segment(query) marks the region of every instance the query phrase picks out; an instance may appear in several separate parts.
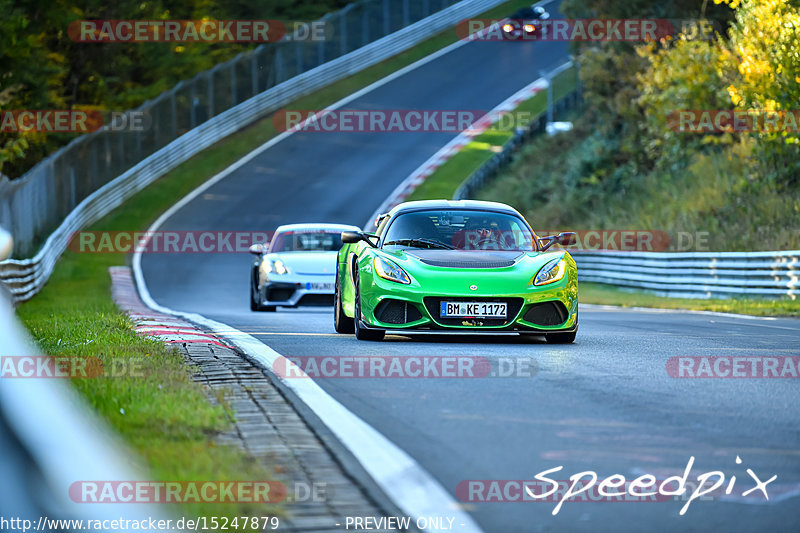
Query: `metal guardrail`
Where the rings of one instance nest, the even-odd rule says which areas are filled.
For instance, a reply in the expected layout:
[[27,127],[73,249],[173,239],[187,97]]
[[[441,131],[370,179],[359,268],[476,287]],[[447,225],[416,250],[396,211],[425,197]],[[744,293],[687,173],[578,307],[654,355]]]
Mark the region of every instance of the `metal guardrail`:
[[[662,296],[696,298],[727,298],[734,296],[788,297],[793,299],[800,295],[800,251],[754,252],[645,252],[570,250],[578,265],[580,280],[644,290]],[[547,121],[544,114],[532,121],[527,128],[519,131],[504,145],[503,149],[471,174],[456,190],[453,199],[458,200],[473,197],[479,189],[486,186],[512,158],[520,145],[545,131]],[[579,105],[581,99],[579,89],[556,102],[554,109],[556,115]]]
[[[466,18],[474,16],[503,2],[503,0],[463,0],[406,27],[276,85],[213,117],[154,152],[117,177],[88,194],[74,209],[65,211],[57,206],[64,193],[63,187],[75,176],[57,165],[56,153],[33,169],[31,175],[10,184],[18,189],[16,194],[2,193],[4,184],[0,182],[0,224],[9,228],[15,237],[31,240],[36,228],[41,228],[54,217],[63,220],[33,258],[0,261],[0,281],[7,286],[15,302],[27,300],[37,293],[49,278],[56,262],[65,249],[72,233],[99,219],[136,193],[181,163],[220,140],[298,98],[374,65],[409,48]],[[43,172],[40,180],[35,172]]]
[[[18,180],[0,179],[0,225],[10,229],[15,237],[15,258],[30,257],[45,237],[54,230],[69,213],[94,191],[191,130],[258,95],[291,95],[290,100],[404,50],[404,39],[430,36],[463,18],[467,18],[498,4],[503,0],[359,0],[334,13],[328,14],[318,22],[324,30],[324,40],[298,40],[287,37],[276,43],[266,43],[179,84],[136,109],[148,118],[143,127],[115,129],[108,125],[95,132],[81,136],[42,161]],[[296,83],[301,74],[312,72],[321,83]],[[335,68],[317,72],[319,66],[329,64],[338,58],[349,58],[338,63],[340,76]],[[253,121],[263,115],[254,114]]]
[[588,281],[646,290],[663,296],[697,298],[727,298],[738,295],[783,297],[796,298],[800,293],[800,250],[771,252],[657,252],[581,251],[571,252],[578,266],[580,281]]

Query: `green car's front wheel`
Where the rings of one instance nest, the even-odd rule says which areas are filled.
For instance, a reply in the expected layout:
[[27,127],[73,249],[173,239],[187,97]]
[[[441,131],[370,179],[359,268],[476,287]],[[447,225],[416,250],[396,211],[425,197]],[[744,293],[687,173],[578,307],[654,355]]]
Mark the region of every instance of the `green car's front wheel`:
[[377,341],[383,340],[386,331],[380,330],[372,330],[364,327],[361,321],[361,303],[358,271],[356,270],[354,285],[355,289],[354,322],[353,321],[355,335],[358,340]]
[[338,263],[337,261],[334,296],[334,328],[337,333],[346,334],[350,334],[354,333],[354,321],[352,321],[345,315],[342,303],[340,277]]

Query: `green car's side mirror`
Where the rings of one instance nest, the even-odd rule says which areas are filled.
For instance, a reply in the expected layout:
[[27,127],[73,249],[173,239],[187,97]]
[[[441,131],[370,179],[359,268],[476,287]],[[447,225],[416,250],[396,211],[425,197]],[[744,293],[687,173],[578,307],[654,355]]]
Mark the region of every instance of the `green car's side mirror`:
[[355,232],[346,231],[341,233],[341,239],[343,243],[347,244],[351,244],[356,243],[363,240],[363,236],[359,232]]
[[347,231],[341,233],[341,239],[344,244],[351,244],[356,243],[363,240],[368,244],[373,247],[376,245],[369,239],[376,239],[378,236],[370,233],[360,232],[351,232]]
[[558,244],[562,246],[571,246],[577,244],[577,235],[573,232],[562,232],[557,235],[553,235],[541,238],[540,243],[544,247],[539,251],[545,251],[554,244]]

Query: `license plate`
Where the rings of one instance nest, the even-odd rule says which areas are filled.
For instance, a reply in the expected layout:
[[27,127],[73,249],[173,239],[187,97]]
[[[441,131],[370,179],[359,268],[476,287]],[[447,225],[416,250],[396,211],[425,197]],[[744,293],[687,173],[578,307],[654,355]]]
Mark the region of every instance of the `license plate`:
[[333,292],[334,288],[334,283],[314,282],[306,282],[306,290],[314,290],[329,291]]
[[494,302],[454,302],[442,301],[440,305],[440,317],[445,318],[506,318],[507,314],[507,304]]

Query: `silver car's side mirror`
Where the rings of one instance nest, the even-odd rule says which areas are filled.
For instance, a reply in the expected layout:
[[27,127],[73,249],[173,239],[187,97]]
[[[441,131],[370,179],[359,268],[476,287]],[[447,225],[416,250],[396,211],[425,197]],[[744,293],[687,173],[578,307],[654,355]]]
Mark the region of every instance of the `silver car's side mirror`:
[[261,255],[266,252],[265,245],[258,243],[254,244],[252,244],[249,248],[249,252],[254,255]]

